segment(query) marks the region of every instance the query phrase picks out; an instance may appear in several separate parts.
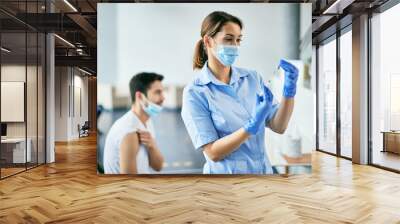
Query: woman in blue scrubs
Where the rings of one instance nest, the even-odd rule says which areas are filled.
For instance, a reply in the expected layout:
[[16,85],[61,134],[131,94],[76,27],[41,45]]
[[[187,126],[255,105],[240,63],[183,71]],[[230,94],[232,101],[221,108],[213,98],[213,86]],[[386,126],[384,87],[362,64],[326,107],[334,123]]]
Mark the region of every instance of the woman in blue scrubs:
[[285,77],[282,100],[279,104],[274,102],[272,93],[265,85],[260,74],[252,70],[232,66],[239,53],[238,49],[242,36],[242,22],[237,17],[221,11],[217,11],[210,14],[204,19],[201,29],[201,37],[196,46],[193,65],[198,71],[193,81],[185,87],[183,95],[182,116],[185,125],[196,150],[202,150],[206,160],[203,170],[203,174],[269,174],[273,173],[270,162],[266,155],[265,144],[265,126],[269,127],[274,132],[283,133],[286,129],[293,110],[298,74],[298,69],[287,61],[281,60],[279,65],[285,72]]

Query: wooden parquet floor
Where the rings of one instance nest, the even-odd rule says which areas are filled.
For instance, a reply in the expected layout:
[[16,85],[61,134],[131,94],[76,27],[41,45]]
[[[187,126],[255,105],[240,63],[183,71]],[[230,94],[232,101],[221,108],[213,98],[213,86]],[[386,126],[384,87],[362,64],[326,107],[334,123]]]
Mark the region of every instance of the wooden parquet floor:
[[351,162],[318,152],[313,154],[313,173],[308,175],[280,176],[142,176],[138,177],[128,176],[98,176],[96,172],[96,137],[88,137],[79,141],[56,145],[56,163],[42,166],[0,181],[0,223],[219,223],[368,223],[377,224],[400,223],[400,175],[368,166],[353,165]]

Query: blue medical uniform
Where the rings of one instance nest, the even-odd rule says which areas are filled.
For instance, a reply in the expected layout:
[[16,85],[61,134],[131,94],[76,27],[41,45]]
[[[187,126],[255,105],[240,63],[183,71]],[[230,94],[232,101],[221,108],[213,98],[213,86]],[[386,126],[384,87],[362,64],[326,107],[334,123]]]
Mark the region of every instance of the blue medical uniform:
[[[182,110],[181,114],[185,125],[196,150],[202,149],[203,145],[213,142],[242,128],[251,117],[254,108],[256,104],[256,93],[263,93],[263,87],[264,83],[260,75],[255,71],[231,66],[231,74],[230,83],[226,84],[218,80],[209,69],[206,63],[203,67],[196,75],[193,81],[184,88]],[[266,155],[265,144],[265,130],[264,128],[255,135],[250,136],[248,140],[243,143],[234,151],[221,160],[215,162],[209,158],[203,150],[206,162],[203,168],[203,174],[269,174],[273,173],[269,160]],[[266,125],[277,111],[279,104],[274,100],[272,108],[266,119]]]

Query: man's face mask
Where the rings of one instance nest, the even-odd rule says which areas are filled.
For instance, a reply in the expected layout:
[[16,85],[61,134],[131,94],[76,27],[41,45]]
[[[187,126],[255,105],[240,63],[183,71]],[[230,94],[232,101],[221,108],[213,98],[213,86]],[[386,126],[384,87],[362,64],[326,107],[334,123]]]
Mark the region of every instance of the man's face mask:
[[214,53],[216,57],[220,62],[222,64],[225,66],[230,66],[234,63],[236,59],[239,55],[239,47],[235,45],[228,45],[218,44],[215,42],[216,43],[216,47],[214,49]]
[[[143,94],[143,101],[141,101],[141,104],[143,109],[149,117],[152,117],[157,115],[162,111],[163,107],[154,103],[150,102]],[[142,102],[145,101],[145,103]]]

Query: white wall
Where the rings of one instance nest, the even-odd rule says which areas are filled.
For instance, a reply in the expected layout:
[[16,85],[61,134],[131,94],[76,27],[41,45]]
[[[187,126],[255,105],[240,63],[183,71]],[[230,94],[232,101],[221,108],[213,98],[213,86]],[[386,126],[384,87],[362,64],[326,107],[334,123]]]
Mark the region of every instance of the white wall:
[[68,92],[69,78],[67,74],[69,69],[66,67],[56,67],[55,70],[55,141],[65,141],[67,138],[67,127],[68,107]]
[[[303,62],[299,61],[290,61],[299,68],[299,76],[296,93],[294,110],[287,129],[284,134],[279,134],[275,133],[269,129],[266,129],[266,146],[269,156],[274,164],[280,164],[285,162],[283,159],[281,162],[279,158],[281,153],[294,157],[301,155],[299,154],[311,153],[315,148],[315,104],[314,99],[316,91],[308,87],[308,85],[305,86],[304,71]],[[282,88],[284,80],[284,75],[282,70],[280,70],[279,74],[273,77],[271,85],[272,87],[272,91],[277,100],[280,101],[282,94]],[[299,148],[296,147],[296,141],[299,141]]]
[[[84,73],[80,73],[76,74],[76,72],[74,78],[74,83],[75,87],[77,87],[81,89],[81,109],[82,111],[80,116],[79,112],[77,107],[75,116],[78,120],[76,121],[79,122],[83,124],[86,121],[88,121],[88,77],[86,76],[80,76]],[[77,94],[76,91],[75,94]],[[77,71],[76,69],[75,72]]]
[[[78,138],[78,124],[83,125],[85,121],[88,121],[88,80],[87,76],[83,76],[84,74],[75,68],[67,67],[56,67],[56,79],[55,83],[56,87],[55,96],[55,120],[56,126],[55,141],[69,141]],[[81,105],[82,115],[79,110],[79,105]],[[80,93],[81,97],[78,97]],[[81,102],[78,102],[80,98]]]
[[222,10],[237,16],[244,22],[242,51],[236,65],[258,70],[267,80],[275,72],[280,58],[298,59],[299,27],[298,21],[299,13],[299,5],[291,4],[182,4],[98,4],[98,83],[119,85],[117,94],[130,95],[127,83],[134,74],[144,71],[151,71],[160,73],[165,76],[164,84],[170,86],[184,86],[193,78],[192,61],[195,43],[200,39],[200,29],[202,21],[210,12],[217,10]]

